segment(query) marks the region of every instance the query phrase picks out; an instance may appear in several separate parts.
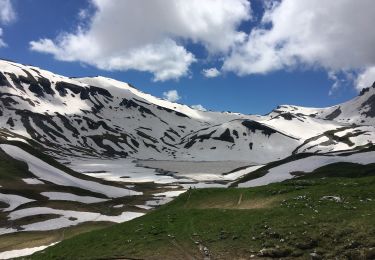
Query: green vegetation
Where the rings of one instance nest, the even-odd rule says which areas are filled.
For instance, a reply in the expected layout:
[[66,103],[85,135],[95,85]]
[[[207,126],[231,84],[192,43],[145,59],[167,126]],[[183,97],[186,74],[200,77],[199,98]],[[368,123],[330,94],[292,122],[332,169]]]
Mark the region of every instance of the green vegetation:
[[308,179],[314,178],[335,177],[339,177],[354,178],[370,176],[375,176],[375,163],[366,165],[360,165],[355,163],[343,162],[339,162],[341,163],[336,163],[324,166],[317,169],[311,173],[304,173],[302,177]]
[[[310,259],[375,259],[375,186],[374,165],[363,166],[357,165],[336,164],[318,169],[313,178],[304,177],[280,183],[254,188],[204,189],[193,189],[180,196],[172,202],[140,218],[104,229],[82,234],[66,240],[31,257],[31,259],[130,259],[201,259],[206,255],[210,255],[212,259],[248,259],[253,254],[255,259],[260,257]],[[359,177],[358,172],[365,176]]]

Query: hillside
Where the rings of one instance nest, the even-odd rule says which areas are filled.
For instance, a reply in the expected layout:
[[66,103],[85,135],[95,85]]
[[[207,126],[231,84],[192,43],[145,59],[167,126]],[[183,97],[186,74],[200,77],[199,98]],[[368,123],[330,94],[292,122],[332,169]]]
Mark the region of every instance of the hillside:
[[340,259],[371,259],[375,256],[374,223],[375,199],[373,191],[375,187],[375,164],[366,166],[340,163],[317,169],[307,177],[255,188],[190,190],[172,202],[151,213],[131,221],[109,228],[84,234],[62,242],[35,255],[29,259],[54,259],[58,258],[71,259],[202,259],[207,256],[213,259],[281,258],[290,259],[332,259],[336,257]]
[[281,106],[265,116],[245,115],[234,113],[206,112],[195,110],[187,106],[162,100],[137,90],[132,85],[103,77],[79,78],[68,78],[34,67],[1,60],[0,65],[0,101],[1,115],[0,127],[21,138],[31,139],[43,146],[47,152],[57,158],[64,156],[109,157],[166,160],[198,160],[211,161],[226,160],[249,161],[255,163],[266,163],[284,158],[296,152],[314,152],[323,153],[335,151],[359,149],[374,142],[374,104],[375,86],[363,90],[360,96],[348,102],[329,108],[316,109],[291,106]]
[[[214,258],[226,258],[237,250],[239,258],[247,253],[257,255],[263,247],[274,248],[279,240],[286,256],[306,256],[311,253],[294,245],[301,238],[301,226],[284,226],[280,219],[301,222],[308,214],[309,231],[315,236],[316,230],[341,218],[371,238],[367,213],[373,209],[371,191],[373,187],[375,127],[375,84],[365,89],[355,99],[327,108],[307,108],[283,104],[264,116],[224,112],[200,111],[181,104],[169,102],[142,92],[130,84],[102,77],[68,78],[36,67],[0,60],[0,258],[9,251],[43,246],[64,241],[47,251],[58,258],[85,257],[78,252],[91,253],[86,257],[103,258],[119,256],[138,258],[152,258],[156,247],[163,257],[202,256],[205,246]],[[352,214],[338,205],[337,211],[328,211],[331,202],[320,202],[320,197],[342,195],[364,216],[355,222]],[[306,191],[317,207],[323,206],[319,214],[312,213],[301,204],[292,209],[279,202],[306,196]],[[263,221],[269,221],[284,233],[267,244]],[[321,241],[317,247],[326,256],[330,239]],[[63,241],[76,235],[110,226],[103,234],[102,230]],[[371,246],[371,239],[359,247],[361,254]],[[336,178],[297,181],[296,177],[308,180],[309,176]],[[289,231],[295,234],[288,243],[284,237]],[[345,241],[337,247],[336,253],[344,247]],[[135,219],[120,226],[114,225]],[[369,197],[368,204],[360,204]],[[354,176],[363,178],[347,179]],[[344,225],[339,228],[346,232]]]

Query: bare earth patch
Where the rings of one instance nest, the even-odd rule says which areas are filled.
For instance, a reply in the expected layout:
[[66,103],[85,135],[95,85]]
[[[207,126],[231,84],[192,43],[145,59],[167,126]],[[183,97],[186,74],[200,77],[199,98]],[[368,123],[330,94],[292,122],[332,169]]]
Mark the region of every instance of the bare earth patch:
[[206,201],[201,205],[200,205],[196,208],[201,208],[201,209],[205,208],[214,209],[212,208],[219,209],[260,209],[269,208],[274,204],[277,202],[281,201],[280,197],[253,198],[244,200],[241,193],[241,195],[236,199],[238,200],[224,201]]

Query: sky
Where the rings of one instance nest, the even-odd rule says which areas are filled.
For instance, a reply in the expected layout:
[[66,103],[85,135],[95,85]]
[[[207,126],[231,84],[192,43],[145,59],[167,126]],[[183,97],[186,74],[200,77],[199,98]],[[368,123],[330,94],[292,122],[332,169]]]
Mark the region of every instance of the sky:
[[0,0],[0,58],[33,65],[66,76],[93,76],[100,75],[128,82],[143,91],[159,97],[193,106],[198,109],[239,112],[249,114],[266,114],[279,105],[288,104],[315,107],[331,106],[355,97],[360,89],[371,85],[375,80],[375,31],[372,27],[375,14],[375,1],[371,0],[249,0],[98,0]]

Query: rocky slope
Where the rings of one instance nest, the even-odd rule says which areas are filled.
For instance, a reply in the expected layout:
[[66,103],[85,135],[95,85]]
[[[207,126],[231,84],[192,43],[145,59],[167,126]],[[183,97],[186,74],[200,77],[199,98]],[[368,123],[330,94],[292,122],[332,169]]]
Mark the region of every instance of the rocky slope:
[[233,113],[206,112],[195,110],[187,106],[162,100],[139,91],[129,84],[102,77],[80,78],[68,78],[34,67],[1,60],[0,65],[0,121],[1,137],[6,138],[31,139],[44,147],[48,153],[56,157],[68,156],[107,157],[125,157],[145,159],[180,160],[240,160],[264,163],[284,158],[294,153],[306,152],[323,153],[344,150],[362,149],[372,144],[375,139],[374,131],[375,113],[375,85],[362,91],[358,97],[345,103],[333,107],[320,109],[291,106],[281,106],[265,116],[245,115]]

